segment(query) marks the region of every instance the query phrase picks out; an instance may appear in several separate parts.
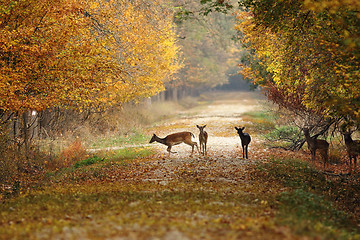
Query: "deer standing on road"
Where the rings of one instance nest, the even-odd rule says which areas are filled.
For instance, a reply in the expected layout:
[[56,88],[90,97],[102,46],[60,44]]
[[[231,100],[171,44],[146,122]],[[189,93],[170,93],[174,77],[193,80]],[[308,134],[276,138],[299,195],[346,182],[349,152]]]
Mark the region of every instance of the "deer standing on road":
[[192,148],[192,150],[191,157],[194,151],[194,147],[195,145],[199,153],[199,151],[197,143],[192,141],[191,138],[192,137],[196,137],[190,132],[177,132],[179,133],[174,133],[169,135],[164,138],[160,138],[154,134],[153,135],[149,143],[158,142],[168,146],[167,150],[169,153],[169,157],[170,155],[170,153],[177,153],[175,152],[171,152],[171,147],[175,145],[177,145],[183,143],[190,145]]
[[200,131],[199,136],[200,151],[204,156],[204,154],[207,155],[207,149],[206,151],[207,146],[207,143],[208,135],[206,131],[204,131],[204,129],[206,126],[207,125],[202,126],[196,125],[197,127]]
[[244,133],[243,130],[246,128],[244,127],[238,127],[240,128],[235,127],[239,136],[240,137],[243,151],[243,157],[244,159],[246,155],[246,159],[248,159],[248,146],[251,141],[251,138],[249,134],[248,133]]
[[325,167],[325,166],[328,162],[328,157],[329,143],[325,140],[317,139],[313,137],[310,137],[310,133],[308,128],[304,128],[303,130],[306,140],[308,147],[312,156],[312,160],[315,161],[316,159],[316,151],[319,150],[321,156],[322,156],[324,163],[324,169]]
[[359,154],[360,156],[360,140],[353,140],[351,136],[352,132],[345,132],[343,133],[346,147],[349,158],[350,170],[350,174],[352,171],[352,159],[354,159],[354,168],[356,171],[356,164],[357,160],[356,158]]

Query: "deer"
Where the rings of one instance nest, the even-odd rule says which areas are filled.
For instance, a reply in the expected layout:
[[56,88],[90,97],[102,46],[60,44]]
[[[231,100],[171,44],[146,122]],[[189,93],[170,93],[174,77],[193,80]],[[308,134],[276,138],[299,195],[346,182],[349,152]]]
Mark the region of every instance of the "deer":
[[174,133],[166,136],[165,138],[161,138],[157,136],[154,133],[149,143],[157,142],[165,145],[168,146],[167,150],[169,153],[169,157],[170,155],[170,153],[177,153],[175,152],[171,152],[171,150],[172,146],[177,145],[183,143],[190,145],[192,148],[192,152],[190,156],[192,156],[194,151],[194,149],[195,145],[199,153],[199,151],[197,143],[192,141],[191,137],[196,137],[190,132],[177,132],[179,133]]
[[352,159],[354,159],[354,168],[356,171],[356,164],[357,160],[356,158],[359,154],[360,156],[360,140],[353,140],[351,136],[352,132],[343,132],[344,139],[347,151],[349,157],[349,161],[350,173],[352,172]]
[[200,152],[204,155],[207,155],[207,143],[208,135],[206,131],[204,131],[204,129],[206,126],[207,125],[202,126],[196,125],[199,130],[200,130],[199,137]]
[[235,127],[239,136],[240,137],[243,151],[243,157],[244,159],[246,155],[246,159],[248,159],[248,146],[251,141],[251,138],[249,134],[248,133],[244,133],[243,130],[246,128],[244,127],[238,127],[240,128]]
[[310,132],[308,128],[303,128],[303,130],[308,147],[308,148],[310,151],[312,157],[312,161],[315,162],[316,158],[316,151],[319,150],[321,156],[322,156],[324,163],[324,169],[328,162],[328,157],[329,143],[325,140],[320,139],[316,139],[316,137],[310,137]]

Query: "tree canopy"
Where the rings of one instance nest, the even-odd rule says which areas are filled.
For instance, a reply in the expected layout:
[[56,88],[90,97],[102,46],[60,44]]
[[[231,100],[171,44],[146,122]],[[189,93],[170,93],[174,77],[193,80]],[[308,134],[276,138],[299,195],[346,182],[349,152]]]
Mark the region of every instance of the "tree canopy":
[[349,120],[360,122],[360,74],[359,70],[360,62],[360,16],[359,12],[360,6],[358,2],[339,1],[333,2],[329,1],[293,0],[262,0],[258,1],[246,0],[241,3],[243,10],[238,16],[238,22],[237,29],[244,34],[242,39],[245,47],[249,49],[250,54],[249,61],[243,67],[243,74],[251,78],[264,89],[269,98],[287,108],[308,110],[326,117],[337,118],[345,118]]
[[103,104],[120,103],[141,97],[153,95],[164,88],[163,84],[167,78],[179,69],[177,58],[178,50],[170,9],[166,5],[166,1],[159,0],[149,3],[141,0],[126,2],[120,0],[104,1],[58,0],[20,0],[16,1],[4,0],[0,6],[0,109],[4,111],[24,111],[28,109],[42,110],[55,105],[84,106]]

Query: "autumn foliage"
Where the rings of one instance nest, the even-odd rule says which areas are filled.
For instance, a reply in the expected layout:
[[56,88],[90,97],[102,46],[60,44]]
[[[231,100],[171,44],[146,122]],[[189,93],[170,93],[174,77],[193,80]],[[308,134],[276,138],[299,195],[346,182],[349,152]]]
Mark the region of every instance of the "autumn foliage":
[[339,1],[334,2],[326,1],[304,1],[300,0],[278,1],[249,1],[244,1],[243,6],[245,11],[239,14],[237,29],[246,35],[242,41],[248,49],[252,51],[250,60],[243,65],[243,73],[263,87],[269,98],[283,106],[300,110],[305,109],[326,117],[337,118],[345,118],[352,121],[358,122],[360,118],[360,91],[359,72],[360,60],[359,55],[360,51],[359,26],[360,21],[359,6],[355,1],[351,2]]
[[24,111],[30,109],[42,110],[49,107],[63,105],[74,107],[95,106],[102,104],[120,103],[142,97],[150,96],[163,89],[163,82],[178,69],[177,58],[178,49],[172,25],[170,10],[162,6],[162,0],[154,1],[146,6],[143,1],[134,1],[127,3],[120,1],[47,0],[41,1],[31,0],[9,1],[0,3],[0,109],[4,111]]

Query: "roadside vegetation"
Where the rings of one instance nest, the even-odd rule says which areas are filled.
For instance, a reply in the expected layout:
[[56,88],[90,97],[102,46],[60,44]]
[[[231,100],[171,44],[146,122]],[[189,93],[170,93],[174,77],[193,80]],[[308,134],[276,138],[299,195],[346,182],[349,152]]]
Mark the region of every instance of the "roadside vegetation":
[[[181,238],[196,239],[202,238],[211,239],[251,239],[258,238],[293,239],[307,237],[311,239],[360,239],[359,224],[359,174],[348,175],[324,172],[320,164],[311,163],[307,150],[294,152],[265,147],[266,135],[276,129],[276,118],[261,111],[245,113],[243,119],[247,124],[253,138],[262,140],[250,146],[250,161],[241,159],[239,149],[212,149],[207,157],[196,156],[192,158],[185,156],[170,158],[164,157],[164,149],[157,150],[156,146],[138,146],[147,142],[146,133],[149,126],[151,130],[163,129],[164,123],[158,122],[133,133],[114,138],[123,148],[106,151],[87,152],[80,140],[70,145],[52,159],[45,157],[43,168],[17,176],[18,180],[2,192],[2,200],[0,220],[1,239],[35,239],[82,238],[99,239],[117,237],[125,237],[131,239],[148,239],[152,237],[163,239]],[[97,146],[106,148],[113,146],[114,141],[100,139]],[[346,168],[344,161],[337,168]],[[181,122],[180,125],[192,124]],[[57,165],[50,161],[58,161]]]

